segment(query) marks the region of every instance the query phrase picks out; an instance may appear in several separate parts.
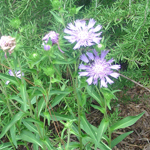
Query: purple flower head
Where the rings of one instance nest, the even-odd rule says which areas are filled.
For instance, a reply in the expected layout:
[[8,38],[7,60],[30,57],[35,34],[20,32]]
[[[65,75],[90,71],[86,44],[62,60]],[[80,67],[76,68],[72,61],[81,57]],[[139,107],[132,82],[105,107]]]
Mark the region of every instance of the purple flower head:
[[50,50],[51,47],[49,46],[51,45],[45,44],[46,42],[47,44],[50,38],[52,42],[52,45],[57,44],[58,45],[58,49],[63,53],[64,53],[60,48],[58,40],[59,36],[58,38],[59,34],[54,31],[50,31],[49,33],[44,36],[42,40],[45,42],[45,43],[41,44],[43,45],[45,50],[47,51]]
[[76,20],[74,23],[74,25],[71,23],[68,24],[67,28],[65,28],[64,32],[68,34],[70,34],[70,36],[64,36],[64,38],[68,40],[71,43],[77,42],[73,49],[78,49],[82,46],[85,46],[83,47],[94,45],[94,43],[99,44],[101,39],[99,36],[100,36],[102,32],[98,32],[101,30],[102,26],[100,25],[99,25],[94,28],[94,26],[96,22],[94,19],[90,19],[88,25],[86,25],[86,21],[84,20]]
[[50,50],[51,46],[50,48],[50,45],[44,45],[43,43],[44,48],[46,51]]
[[42,40],[46,42],[44,43],[47,43],[49,39],[50,38],[52,42],[52,44],[57,44],[58,42],[58,38],[59,34],[54,31],[50,31],[49,33],[44,36]]
[[94,85],[98,83],[98,79],[99,79],[101,83],[101,87],[107,87],[107,83],[111,84],[114,83],[109,77],[110,76],[118,79],[119,73],[113,71],[112,69],[116,70],[120,69],[121,66],[119,65],[111,65],[111,63],[115,60],[111,59],[108,61],[106,61],[105,57],[109,51],[101,51],[101,56],[98,56],[98,54],[96,50],[93,50],[93,53],[91,53],[87,52],[85,56],[85,54],[81,55],[81,57],[80,59],[88,65],[80,64],[79,69],[84,70],[84,72],[79,72],[79,76],[86,76],[90,77],[86,80],[89,85],[91,85],[93,83]]
[[[9,75],[11,76],[15,76],[19,78],[21,79],[21,76],[24,76],[24,73],[21,74],[21,71],[15,71],[15,75],[14,74],[11,69],[10,71],[9,69]],[[6,81],[6,84],[9,84],[10,81]]]

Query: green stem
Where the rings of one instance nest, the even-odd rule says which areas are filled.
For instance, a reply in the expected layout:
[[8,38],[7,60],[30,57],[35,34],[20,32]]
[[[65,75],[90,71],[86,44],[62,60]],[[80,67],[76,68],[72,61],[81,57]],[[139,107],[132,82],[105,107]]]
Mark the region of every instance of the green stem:
[[[103,100],[104,104],[103,105],[105,106],[103,106],[105,109],[104,117],[106,120],[110,120],[109,119],[107,112],[107,100],[104,98],[103,97],[104,102]],[[108,124],[108,134],[109,138],[108,143],[108,145],[111,149],[111,135],[110,126]],[[102,94],[101,90],[99,91],[97,87],[96,87],[99,94],[102,99],[103,92]]]
[[68,130],[68,136],[67,143],[66,150],[68,150],[70,141],[70,129],[68,127],[67,132]]
[[[72,78],[73,88],[74,86],[74,93],[77,100],[78,110],[78,130],[80,137],[79,138],[80,146],[80,150],[82,150],[82,139],[81,132],[80,121],[81,121],[80,117],[81,113],[80,108],[80,104],[77,94],[76,87],[78,86],[77,82],[77,78],[76,77],[76,82],[74,82],[74,80],[70,66],[68,64],[69,71]],[[75,68],[76,68],[76,67],[75,66]]]
[[[81,121],[80,117],[81,113],[80,110],[80,106],[78,98],[77,98],[78,112],[78,129],[80,137],[79,138],[80,146],[80,150],[82,150],[82,141],[81,132],[80,121]],[[76,90],[76,89],[75,88],[75,90]]]
[[108,126],[109,139],[109,143],[108,144],[111,149],[111,135],[110,126]]

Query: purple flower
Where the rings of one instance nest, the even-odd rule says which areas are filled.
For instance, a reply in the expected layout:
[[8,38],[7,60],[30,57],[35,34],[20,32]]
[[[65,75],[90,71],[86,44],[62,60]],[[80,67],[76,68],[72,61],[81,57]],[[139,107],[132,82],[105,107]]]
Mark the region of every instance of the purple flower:
[[79,72],[79,76],[86,76],[90,77],[86,80],[89,85],[91,85],[93,83],[94,85],[98,83],[98,79],[99,79],[101,83],[101,87],[107,87],[107,83],[111,84],[114,83],[109,77],[110,76],[118,79],[119,73],[113,71],[112,69],[118,70],[122,66],[118,65],[112,65],[110,64],[114,61],[113,58],[108,61],[106,61],[105,57],[109,51],[101,51],[101,56],[98,56],[98,52],[95,50],[93,50],[93,53],[87,52],[85,56],[85,54],[81,55],[80,59],[84,62],[88,64],[87,65],[81,64],[79,65],[79,69],[84,70],[86,71],[82,72]]
[[[68,34],[70,34],[70,36],[64,36],[64,38],[68,40],[71,43],[77,42],[73,49],[79,49],[81,45],[82,46],[85,46],[83,47],[94,45],[94,43],[99,44],[101,39],[99,36],[103,33],[98,31],[100,31],[102,27],[103,26],[99,25],[94,28],[94,26],[96,22],[94,19],[90,19],[88,25],[86,25],[86,21],[84,20],[77,20],[74,22],[74,26],[72,23],[69,23],[67,28],[65,28],[64,32]],[[96,32],[100,32],[98,33]]]
[[[15,76],[19,78],[21,79],[21,76],[24,76],[24,73],[21,74],[21,71],[15,71],[15,75],[14,74],[11,69],[10,71],[9,69],[9,75],[11,76]],[[6,81],[6,84],[9,84],[10,81]]]
[[44,43],[47,43],[49,39],[50,38],[52,42],[52,44],[57,44],[58,42],[58,38],[59,34],[53,31],[50,31],[49,33],[44,36],[42,40],[46,42]]
[[44,48],[46,51],[50,50],[51,46],[47,44],[46,43],[48,43],[48,42],[50,38],[52,42],[52,46],[55,44],[57,44],[59,49],[62,53],[64,53],[60,48],[59,44],[58,39],[59,34],[54,31],[51,31],[42,38],[44,39],[42,39],[45,43],[42,44],[44,47]]
[[44,49],[47,51],[50,50],[51,46],[50,48],[50,45],[44,45]]

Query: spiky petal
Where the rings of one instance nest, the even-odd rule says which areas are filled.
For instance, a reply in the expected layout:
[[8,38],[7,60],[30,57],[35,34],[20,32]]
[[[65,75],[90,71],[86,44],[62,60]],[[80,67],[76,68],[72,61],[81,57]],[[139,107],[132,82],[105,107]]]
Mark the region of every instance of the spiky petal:
[[[9,69],[9,75],[11,76],[15,76],[19,78],[21,79],[21,76],[24,76],[24,73],[21,73],[21,71],[15,71],[15,75],[14,74],[11,69],[10,71]],[[9,84],[10,81],[6,81],[6,84]]]
[[[85,63],[89,63],[86,65],[80,64],[79,67],[79,69],[84,70],[83,72],[79,72],[79,76],[85,76],[90,77],[86,80],[89,85],[93,84],[97,84],[98,83],[98,79],[99,81],[100,79],[101,87],[107,87],[108,82],[110,84],[115,83],[109,78],[112,77],[117,78],[119,77],[119,73],[113,71],[112,69],[116,70],[120,69],[120,65],[111,65],[111,64],[114,60],[112,59],[108,61],[106,61],[105,57],[109,51],[101,51],[101,56],[99,56],[97,51],[95,50],[93,50],[93,54],[88,52],[86,54],[81,55],[80,59]],[[92,61],[90,64],[89,62],[92,60]],[[87,54],[88,57],[86,57]]]
[[[85,47],[94,45],[95,43],[98,44],[100,43],[101,38],[100,36],[102,32],[101,32],[98,31],[100,31],[102,27],[103,26],[99,25],[94,28],[94,26],[96,22],[94,19],[90,19],[88,25],[86,25],[86,21],[84,20],[76,20],[74,23],[74,25],[71,23],[68,24],[67,28],[64,29],[64,31],[66,34],[70,34],[70,36],[64,36],[64,38],[68,40],[71,43],[77,42],[73,49],[78,49],[82,46],[84,46]],[[100,32],[99,33],[98,33],[96,32]]]

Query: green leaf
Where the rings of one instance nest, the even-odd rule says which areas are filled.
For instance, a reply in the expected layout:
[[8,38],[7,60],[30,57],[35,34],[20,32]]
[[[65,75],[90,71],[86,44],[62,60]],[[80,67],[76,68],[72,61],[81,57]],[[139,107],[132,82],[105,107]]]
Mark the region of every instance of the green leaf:
[[81,127],[94,141],[94,143],[97,143],[97,138],[95,133],[91,125],[87,120],[85,115],[83,116],[82,114],[81,119]]
[[111,148],[112,148],[118,144],[120,142],[127,136],[133,132],[134,131],[132,131],[122,134],[113,140],[112,140],[111,144]]
[[38,103],[38,118],[40,116],[41,112],[43,109],[45,105],[45,101],[43,97],[42,97],[40,101]]
[[94,91],[94,90],[91,86],[87,86],[87,88],[86,88],[89,95],[95,99],[100,105],[102,108],[103,104],[102,106],[102,100],[100,100],[100,96],[98,95],[96,91]]
[[47,146],[48,150],[55,150],[55,149],[50,142],[49,138],[46,136],[45,140],[42,142]]
[[75,59],[62,60],[64,59],[60,60],[62,59],[56,59],[51,62],[54,64],[72,64],[76,63],[77,59],[78,58],[73,58]]
[[[37,64],[46,58],[46,56],[42,56],[39,60],[33,63],[32,66],[36,65]],[[33,70],[33,69],[32,68],[32,70]]]
[[21,104],[23,105],[23,100],[18,96],[15,95],[8,98],[11,99],[15,100]]
[[10,142],[8,142],[6,143],[0,144],[0,150],[8,150],[8,147],[12,146]]
[[0,135],[0,139],[4,136],[9,129],[19,120],[20,120],[24,113],[22,112],[20,112],[16,114],[11,120],[2,130],[1,134]]
[[82,106],[81,93],[80,89],[76,88],[75,91],[76,89],[75,93],[76,91],[77,96],[80,106]]
[[51,118],[49,112],[44,112],[43,115],[44,113],[44,117],[46,117],[48,124],[50,127],[50,122]]
[[69,145],[69,149],[71,150],[75,149],[73,150],[78,149],[79,149],[80,145],[79,142],[70,142]]
[[33,149],[35,150],[39,150],[39,146],[37,144],[33,144]]
[[51,108],[52,108],[58,104],[66,95],[67,94],[60,94],[62,95],[57,95],[53,101],[52,99]]
[[51,120],[55,121],[64,120],[65,120],[65,121],[74,119],[72,115],[64,115],[54,112],[56,113],[52,112],[51,111],[52,117],[51,115]]
[[95,105],[91,104],[92,107],[99,110],[100,112],[104,114],[106,110],[105,109],[105,108]]
[[[23,100],[23,106],[22,104],[23,108],[23,109],[26,113],[27,107],[27,95],[26,88],[26,84],[21,84],[20,87],[21,96]],[[24,83],[26,83],[25,80]]]
[[76,8],[76,13],[77,15],[79,11],[84,5],[81,6]]
[[107,106],[109,109],[110,110],[111,110],[111,106],[110,105],[111,99],[117,99],[115,95],[114,95],[112,91],[111,91],[107,88],[101,88],[101,91],[106,101]]
[[23,120],[22,119],[23,124],[27,127],[28,130],[33,132],[39,134],[38,130],[36,128],[34,124],[33,126],[33,123]]
[[36,120],[32,118],[28,118],[24,119],[24,121],[29,122],[33,122],[38,124],[39,126],[44,127],[44,126],[43,122]]
[[57,15],[51,11],[50,12],[58,22],[59,22],[64,26],[65,26],[64,21],[64,20]]
[[64,91],[58,90],[52,90],[50,91],[50,95],[57,94],[57,95],[60,94],[66,94],[66,95],[70,93],[72,91],[69,89],[65,89]]
[[136,121],[142,117],[145,112],[142,112],[142,113],[136,116],[130,116],[123,119],[117,122],[113,125],[110,127],[111,132],[113,132],[115,130],[127,127],[133,125]]
[[[9,81],[17,85],[18,84],[16,78],[13,76],[7,75],[0,73],[0,79],[5,79],[3,80]],[[19,78],[18,80],[20,80]]]
[[16,128],[15,123],[10,129],[10,133],[11,135],[12,141],[16,148],[17,148],[16,134]]
[[81,107],[84,107],[85,103],[86,105],[87,98],[87,94],[86,93],[82,93],[81,97],[82,99],[80,103]]
[[109,123],[110,122],[105,119],[103,119],[100,124],[98,128],[97,137],[98,142],[100,142],[103,135],[106,131],[109,124]]
[[98,143],[97,147],[101,150],[112,150],[110,147],[101,141],[102,142]]
[[33,143],[38,145],[42,148],[44,147],[42,146],[43,144],[41,140],[37,139],[35,135],[31,132],[27,130],[23,130],[20,135],[17,136],[18,139],[26,141],[30,143]]
[[35,69],[23,68],[22,67],[22,71],[25,72],[30,72],[36,74],[37,72],[37,70]]

